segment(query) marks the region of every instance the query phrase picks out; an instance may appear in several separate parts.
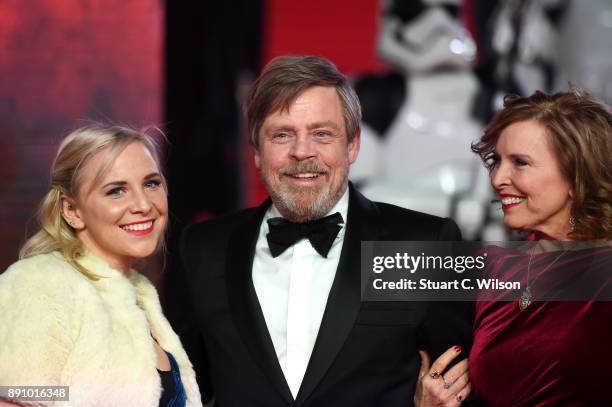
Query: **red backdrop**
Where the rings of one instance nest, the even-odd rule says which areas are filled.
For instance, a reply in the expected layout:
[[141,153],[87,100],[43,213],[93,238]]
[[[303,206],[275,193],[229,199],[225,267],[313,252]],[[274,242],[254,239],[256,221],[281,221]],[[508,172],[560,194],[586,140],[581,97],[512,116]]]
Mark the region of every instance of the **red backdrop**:
[[163,21],[163,2],[159,0],[39,0],[33,1],[7,0],[0,3],[0,271],[17,259],[18,249],[25,236],[25,225],[35,211],[37,204],[48,188],[49,169],[59,141],[67,131],[84,123],[83,119],[103,119],[137,126],[161,122],[162,101]]

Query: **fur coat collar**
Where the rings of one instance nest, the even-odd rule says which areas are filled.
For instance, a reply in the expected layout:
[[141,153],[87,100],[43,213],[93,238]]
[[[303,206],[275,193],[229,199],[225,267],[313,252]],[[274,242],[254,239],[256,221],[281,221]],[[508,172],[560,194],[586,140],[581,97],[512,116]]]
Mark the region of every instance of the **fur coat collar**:
[[158,406],[161,393],[161,382],[156,367],[157,357],[153,346],[154,337],[162,348],[173,355],[178,363],[189,406],[201,406],[200,395],[191,364],[178,338],[163,315],[156,289],[148,279],[133,269],[127,277],[89,253],[78,261],[88,270],[101,278],[96,281],[91,280],[75,269],[58,252],[30,257],[16,263],[0,276],[0,357],[0,385],[64,385],[70,388],[70,403],[61,405],[84,406]]

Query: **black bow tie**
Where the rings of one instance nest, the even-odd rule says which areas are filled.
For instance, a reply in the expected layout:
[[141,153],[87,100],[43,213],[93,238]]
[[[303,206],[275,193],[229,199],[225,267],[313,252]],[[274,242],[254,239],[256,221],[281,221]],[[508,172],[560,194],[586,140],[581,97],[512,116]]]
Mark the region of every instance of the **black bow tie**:
[[345,223],[340,213],[336,213],[320,219],[303,223],[294,223],[280,217],[272,218],[267,220],[269,227],[269,232],[266,236],[271,253],[273,257],[277,257],[288,248],[303,238],[307,238],[315,250],[322,256],[326,258],[329,251],[337,235],[342,228],[339,224]]

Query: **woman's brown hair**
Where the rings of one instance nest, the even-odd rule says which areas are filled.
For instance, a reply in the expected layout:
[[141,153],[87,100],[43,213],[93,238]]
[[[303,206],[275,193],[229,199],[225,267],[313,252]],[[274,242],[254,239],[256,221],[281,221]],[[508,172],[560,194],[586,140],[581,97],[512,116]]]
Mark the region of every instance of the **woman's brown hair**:
[[487,167],[491,170],[491,159],[494,155],[497,142],[504,129],[513,123],[534,120],[544,127],[551,146],[559,162],[560,168],[572,186],[573,196],[571,215],[575,222],[575,226],[569,236],[576,240],[612,239],[612,111],[609,106],[580,89],[574,88],[567,92],[561,92],[550,95],[539,91],[528,97],[513,95],[506,96],[504,100],[504,108],[496,114],[478,142],[471,145],[472,151],[479,155]]

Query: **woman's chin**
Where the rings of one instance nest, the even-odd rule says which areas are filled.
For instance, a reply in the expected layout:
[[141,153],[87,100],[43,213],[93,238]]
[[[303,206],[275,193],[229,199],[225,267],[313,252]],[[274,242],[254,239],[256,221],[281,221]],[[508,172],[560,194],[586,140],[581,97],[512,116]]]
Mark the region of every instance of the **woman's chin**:
[[524,223],[520,222],[518,222],[514,219],[510,219],[507,217],[505,218],[504,219],[504,225],[510,230],[516,231],[519,232],[524,232],[530,230]]

